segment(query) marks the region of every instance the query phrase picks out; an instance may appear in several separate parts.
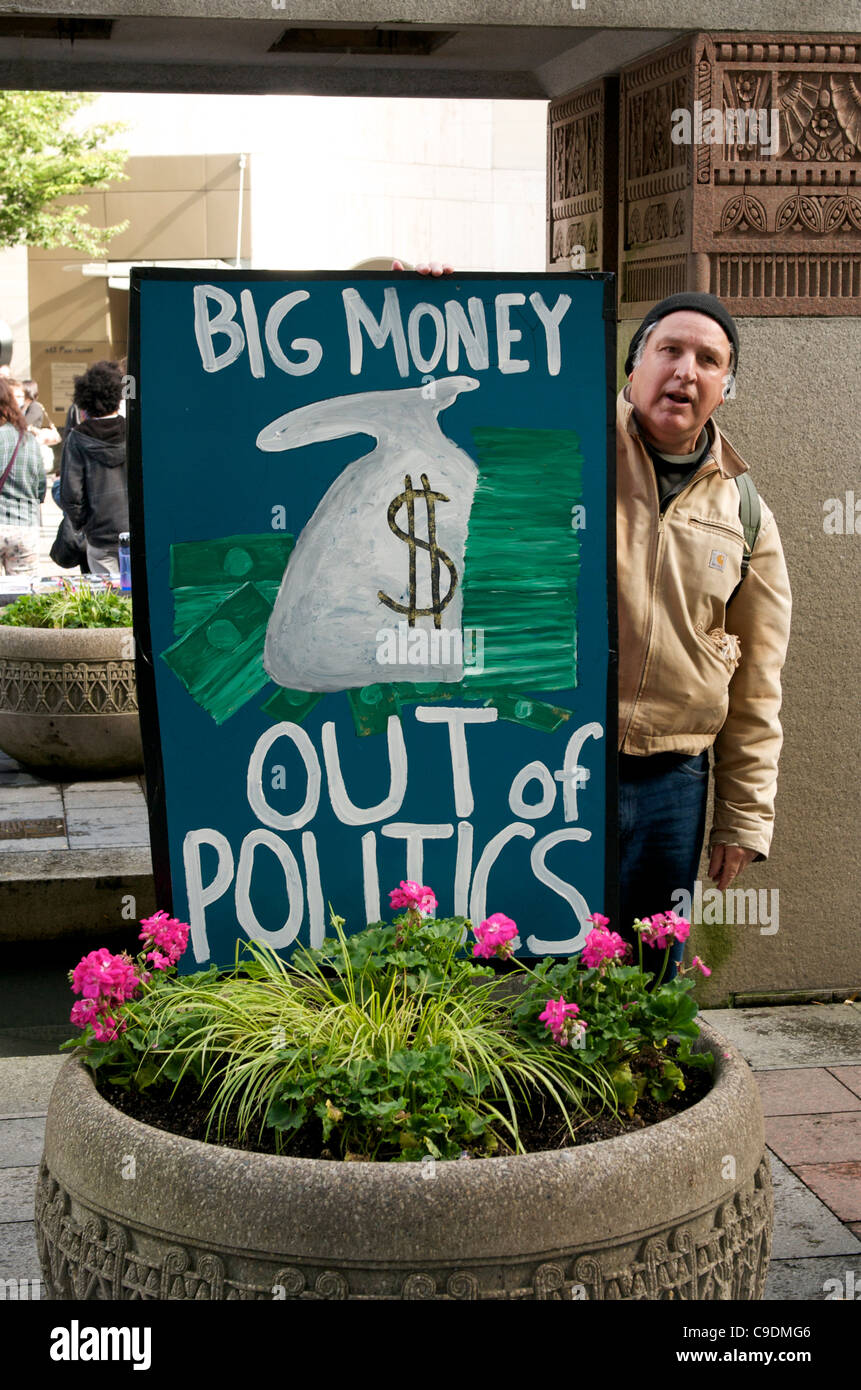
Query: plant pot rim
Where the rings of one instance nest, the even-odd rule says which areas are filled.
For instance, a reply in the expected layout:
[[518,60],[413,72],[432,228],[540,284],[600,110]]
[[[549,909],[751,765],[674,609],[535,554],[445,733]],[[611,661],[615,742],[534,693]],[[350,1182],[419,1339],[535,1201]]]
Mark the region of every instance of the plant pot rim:
[[[708,1094],[682,1114],[614,1139],[521,1155],[427,1164],[294,1158],[232,1149],[159,1130],[122,1113],[97,1093],[91,1073],[76,1055],[60,1070],[48,1108],[44,1161],[47,1172],[69,1198],[109,1223],[201,1252],[232,1251],[237,1258],[321,1268],[417,1268],[431,1261],[447,1267],[461,1263],[518,1262],[530,1251],[550,1260],[565,1249],[596,1250],[697,1223],[704,1231],[738,1220],[740,1193],[760,1184],[765,1142],[761,1103],[754,1076],[738,1052],[704,1023],[698,1044],[716,1053],[715,1082]],[[129,1155],[136,1157],[134,1181],[124,1180]],[[727,1149],[735,1157],[731,1181],[725,1172]]]
[[[753,1077],[748,1064],[734,1046],[702,1020],[699,1037],[693,1044],[694,1052],[711,1051],[715,1059],[712,1087],[698,1102],[674,1116],[612,1138],[522,1154],[468,1159],[471,1170],[479,1163],[488,1173],[498,1171],[500,1166],[540,1157],[583,1153],[597,1146],[616,1146],[614,1154],[623,1152],[623,1147],[639,1144],[644,1136],[666,1128],[673,1136],[690,1123],[690,1117],[695,1113],[701,1117],[719,1104],[728,1089],[744,1088]],[[119,1116],[131,1126],[139,1126],[152,1134],[169,1136],[182,1144],[206,1151],[218,1150],[252,1159],[306,1167],[324,1166],[334,1170],[405,1171],[418,1167],[418,1163],[404,1163],[388,1160],[355,1159],[350,1161],[281,1155],[242,1149],[212,1141],[195,1139],[149,1124],[117,1108],[99,1092],[93,1074],[81,1057],[72,1053],[57,1079],[73,1068],[92,1090],[96,1103]],[[437,1160],[448,1166],[460,1162],[463,1169],[467,1161]]]
[[[748,1065],[706,1024],[698,1045],[716,1053],[715,1082],[708,1094],[683,1114],[613,1139],[520,1155],[435,1163],[432,1182],[422,1163],[323,1160],[256,1153],[190,1139],[148,1125],[119,1111],[100,1095],[84,1062],[73,1056],[59,1074],[49,1106],[45,1143],[46,1168],[62,1188],[107,1219],[168,1233],[171,1241],[210,1250],[229,1248],[276,1260],[288,1259],[291,1252],[314,1251],[317,1260],[366,1264],[369,1257],[400,1261],[426,1258],[430,1249],[441,1260],[516,1258],[527,1249],[550,1251],[569,1245],[575,1229],[577,1246],[601,1246],[625,1212],[626,1229],[648,1234],[725,1204],[738,1184],[753,1180],[764,1155],[764,1132],[758,1088]],[[737,1181],[727,1182],[723,1165],[728,1148],[734,1154]],[[123,1180],[123,1165],[131,1153],[137,1156],[135,1182]]]
[[98,659],[103,658],[132,660],[131,652],[123,658],[120,654],[133,635],[133,627],[51,628],[7,625],[0,623],[0,656],[31,657],[38,660]]

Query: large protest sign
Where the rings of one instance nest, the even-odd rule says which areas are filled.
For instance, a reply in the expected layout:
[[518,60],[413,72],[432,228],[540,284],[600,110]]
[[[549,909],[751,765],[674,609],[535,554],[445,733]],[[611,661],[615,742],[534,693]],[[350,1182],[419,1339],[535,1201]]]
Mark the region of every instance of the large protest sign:
[[353,931],[388,914],[388,890],[406,877],[432,885],[442,913],[481,918],[500,910],[518,922],[523,954],[569,954],[582,946],[592,911],[615,916],[615,487],[613,461],[614,331],[611,277],[596,274],[447,276],[218,272],[142,269],[132,276],[130,458],[134,609],[158,901],[193,925],[184,969],[233,962],[237,940],[261,939],[286,952],[297,942],[320,944],[332,907]]

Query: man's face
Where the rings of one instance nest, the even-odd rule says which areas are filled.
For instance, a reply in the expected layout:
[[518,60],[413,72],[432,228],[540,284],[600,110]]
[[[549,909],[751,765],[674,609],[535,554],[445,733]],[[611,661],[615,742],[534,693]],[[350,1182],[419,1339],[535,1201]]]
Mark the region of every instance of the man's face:
[[653,444],[668,453],[682,454],[692,452],[705,422],[722,402],[724,381],[729,371],[731,345],[721,326],[709,316],[683,309],[658,321],[646,340],[641,363],[631,372],[629,395],[642,430]]

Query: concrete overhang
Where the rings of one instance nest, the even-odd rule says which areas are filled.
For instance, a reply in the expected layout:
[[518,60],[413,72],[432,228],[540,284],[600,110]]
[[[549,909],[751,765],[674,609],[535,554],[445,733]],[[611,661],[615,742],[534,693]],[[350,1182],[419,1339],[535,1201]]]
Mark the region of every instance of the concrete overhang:
[[[57,15],[57,0],[30,0],[14,4],[0,2],[0,85],[8,89],[135,91],[549,99],[619,68],[689,32],[713,29],[719,19],[710,0],[577,0],[576,10],[571,0],[402,0],[384,9],[378,0],[127,0],[75,0],[74,15]],[[812,17],[806,0],[750,5],[749,0],[721,0],[720,30],[807,32]],[[817,32],[850,32],[859,26],[858,0],[822,0],[815,13]]]

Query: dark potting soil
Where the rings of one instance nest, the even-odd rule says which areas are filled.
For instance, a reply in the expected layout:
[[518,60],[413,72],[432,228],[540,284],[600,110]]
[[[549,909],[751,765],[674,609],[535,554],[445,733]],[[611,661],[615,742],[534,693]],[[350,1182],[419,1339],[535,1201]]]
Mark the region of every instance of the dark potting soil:
[[[151,1089],[139,1094],[106,1083],[98,1086],[100,1094],[119,1110],[142,1123],[192,1139],[217,1143],[227,1147],[254,1152],[276,1154],[275,1134],[270,1128],[252,1132],[246,1140],[239,1137],[234,1115],[230,1115],[220,1134],[212,1126],[207,1134],[209,1105],[193,1083],[184,1082],[176,1089]],[[683,1112],[702,1099],[711,1088],[712,1078],[708,1071],[697,1069],[686,1072],[686,1089],[667,1102],[641,1100],[633,1118],[622,1112],[618,1118],[609,1111],[574,1123],[577,1144],[603,1141],[659,1123]],[[518,1123],[524,1148],[530,1153],[571,1146],[571,1138],[556,1109],[537,1096],[532,1107],[521,1106],[518,1112]],[[283,1151],[284,1156],[338,1160],[339,1156],[323,1143],[321,1123],[315,1118],[295,1134]]]

